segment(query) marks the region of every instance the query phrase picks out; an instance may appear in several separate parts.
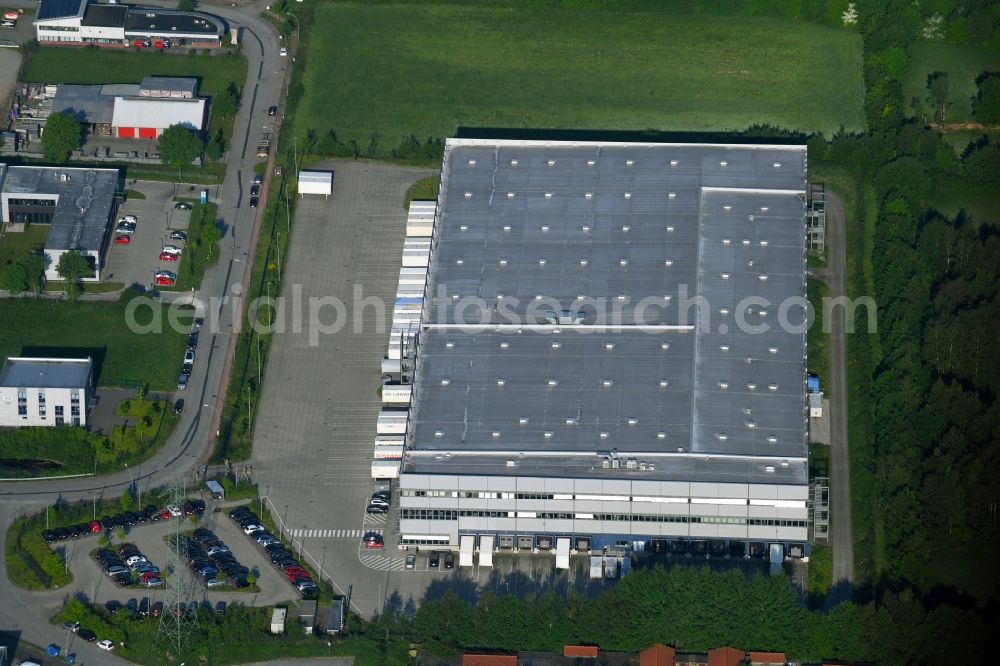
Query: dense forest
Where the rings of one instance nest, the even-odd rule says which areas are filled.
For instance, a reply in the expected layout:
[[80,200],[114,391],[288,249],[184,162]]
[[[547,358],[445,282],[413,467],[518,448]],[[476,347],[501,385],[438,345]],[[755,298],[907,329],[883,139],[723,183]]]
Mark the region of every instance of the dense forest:
[[[852,415],[864,427],[852,428],[857,493],[854,497],[858,572],[877,596],[887,589],[914,589],[927,599],[946,567],[979,567],[983,571],[961,572],[987,586],[980,596],[996,596],[992,563],[998,538],[997,514],[1000,486],[995,471],[1000,460],[1000,357],[994,351],[998,341],[1000,244],[995,207],[978,217],[961,208],[945,214],[952,202],[979,197],[1000,185],[1000,144],[985,134],[957,155],[940,128],[947,71],[928,76],[927,106],[937,111],[931,119],[907,111],[922,108],[918,100],[904,100],[902,82],[915,41],[926,33],[927,20],[918,3],[893,0],[862,7],[859,22],[864,41],[868,135],[835,137],[819,157],[850,169],[860,192],[867,192],[874,219],[861,219],[851,232],[866,238],[853,245],[856,263],[870,258],[870,285],[878,305],[878,333],[873,336],[853,335],[850,344],[854,387]],[[1000,6],[972,1],[949,15],[989,39],[996,37]],[[997,118],[997,75],[985,72],[977,78],[978,94],[972,105],[977,119],[988,129]],[[979,15],[983,24],[973,27],[968,19]],[[855,295],[869,287],[856,283]]]

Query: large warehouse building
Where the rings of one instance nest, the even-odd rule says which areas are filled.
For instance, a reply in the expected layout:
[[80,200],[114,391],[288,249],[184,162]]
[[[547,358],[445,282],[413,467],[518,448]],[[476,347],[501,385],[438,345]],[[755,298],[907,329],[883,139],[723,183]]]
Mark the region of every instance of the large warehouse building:
[[100,4],[84,0],[41,0],[34,21],[37,41],[42,45],[49,44],[67,45],[80,44],[122,48],[137,45],[162,48],[168,46],[219,47],[226,27],[222,20],[210,14],[116,4]]
[[580,551],[625,548],[760,555],[779,545],[789,554],[806,553],[808,492],[805,333],[779,321],[800,321],[804,294],[806,146],[509,141],[458,139],[447,142],[416,354],[416,369],[399,480],[401,544],[459,546],[464,559],[499,548]]

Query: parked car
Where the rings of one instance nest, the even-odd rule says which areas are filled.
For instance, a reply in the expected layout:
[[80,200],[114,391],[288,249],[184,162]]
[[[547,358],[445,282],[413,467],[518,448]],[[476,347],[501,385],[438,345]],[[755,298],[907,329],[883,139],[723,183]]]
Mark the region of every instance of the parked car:
[[256,184],[261,184],[263,181],[263,174],[258,173],[256,174],[255,174],[252,182]]
[[253,196],[257,196],[260,194],[261,186],[257,184],[253,184],[251,187],[250,191],[250,195]]
[[175,245],[163,245],[162,252],[173,254],[180,255],[183,253],[183,249]]
[[107,651],[112,651],[114,648],[114,643],[110,640],[104,639],[97,642],[96,645],[101,649]]
[[81,626],[79,622],[63,622],[62,628],[72,633],[77,633]]
[[449,570],[454,568],[454,555],[451,553],[446,553],[444,557],[444,569]]
[[174,240],[187,241],[187,233],[183,231],[179,230],[172,230],[169,235],[170,240]]
[[183,412],[184,406],[184,399],[177,399],[174,403],[173,410],[174,415],[179,415]]
[[408,554],[405,558],[404,565],[405,569],[414,569],[416,559],[414,554]]
[[389,507],[385,505],[375,504],[371,504],[366,508],[366,512],[370,514],[385,514],[389,512]]
[[97,533],[101,532],[102,528],[101,523],[96,520],[89,523],[89,528],[91,533]]
[[175,262],[179,260],[179,255],[165,252],[161,252],[159,255],[159,261]]
[[223,579],[215,578],[210,578],[205,581],[206,585],[209,589],[225,586],[227,582]]
[[193,206],[187,202],[177,202],[174,207],[177,210],[192,210]]
[[[189,372],[182,372],[179,376],[177,386],[177,390],[183,390],[187,388],[187,384],[189,379]],[[170,517],[168,513],[168,517]]]
[[136,230],[136,225],[132,224],[120,223],[115,227],[115,234],[129,235],[134,234]]
[[259,199],[255,196],[251,196],[249,200],[249,206],[252,208],[256,208],[258,205]]
[[115,237],[113,243],[119,245],[125,245],[129,244],[131,239],[130,236],[131,235],[123,234]]
[[384,547],[384,538],[378,533],[369,532],[362,537],[362,541],[366,548],[373,549],[380,549]]
[[268,109],[268,115],[271,116],[275,116],[277,115],[278,107],[276,106],[270,106]]
[[195,359],[195,352],[189,348],[185,353],[183,359],[183,365],[192,365]]
[[429,568],[438,568],[440,561],[440,555],[436,552],[432,552],[429,558]]
[[288,51],[286,47],[281,47],[279,50],[279,56],[283,57],[287,57]]
[[243,530],[245,534],[250,535],[254,534],[255,532],[264,531],[265,529],[264,527],[255,523],[251,523],[243,526]]
[[47,543],[55,543],[58,539],[54,531],[52,530],[43,530],[41,534],[43,539]]
[[122,216],[119,220],[119,224],[125,223],[134,225],[137,224],[138,220],[136,216],[131,214],[127,214]]
[[154,281],[156,286],[172,286],[176,283],[176,278],[171,276],[163,275],[157,275]]
[[143,581],[143,583],[147,588],[151,588],[163,586],[163,581],[157,577],[153,577]]
[[88,629],[80,629],[77,633],[78,637],[87,642],[92,642],[96,641],[97,637],[95,633]]

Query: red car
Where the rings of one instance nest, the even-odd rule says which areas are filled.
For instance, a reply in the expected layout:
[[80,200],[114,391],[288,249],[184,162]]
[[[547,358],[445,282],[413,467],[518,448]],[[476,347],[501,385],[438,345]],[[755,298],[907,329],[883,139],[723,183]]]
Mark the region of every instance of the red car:
[[168,510],[164,509],[158,514],[158,520],[168,520],[171,518],[171,514]]
[[158,286],[172,286],[175,284],[175,280],[171,278],[164,276],[157,276],[154,283]]
[[95,520],[89,523],[89,529],[91,533],[100,533],[102,530],[102,526],[100,522]]
[[153,44],[155,48],[160,49],[164,49],[166,45],[164,41],[156,40]]
[[114,238],[114,244],[122,245],[126,245],[130,243],[131,236],[127,235],[119,235]]
[[136,48],[142,48],[146,45],[145,44],[143,40],[135,40],[132,45]]
[[308,576],[309,574],[303,569],[299,567],[291,567],[285,571],[286,577],[290,580],[303,576]]
[[160,262],[161,261],[175,262],[178,261],[179,257],[178,255],[166,252],[161,252],[159,255]]

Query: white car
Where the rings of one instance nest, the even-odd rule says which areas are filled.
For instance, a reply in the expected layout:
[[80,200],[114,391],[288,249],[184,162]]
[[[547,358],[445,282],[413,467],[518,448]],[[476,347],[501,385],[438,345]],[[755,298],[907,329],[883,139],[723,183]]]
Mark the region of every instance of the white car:
[[104,639],[97,642],[96,645],[101,649],[107,651],[112,651],[114,648],[114,643],[110,640]]
[[247,535],[251,535],[257,532],[262,531],[265,529],[263,526],[256,524],[249,524],[244,527],[243,530]]
[[286,47],[281,47],[279,50],[279,55],[283,57],[286,57],[288,52]]
[[180,247],[173,245],[165,245],[162,249],[162,253],[181,255],[183,251]]
[[137,217],[130,214],[122,216],[119,220],[119,224],[124,223],[137,224]]
[[142,555],[135,555],[128,557],[125,561],[127,566],[132,567],[141,563],[148,563],[148,559]]
[[175,506],[167,506],[167,510],[171,515],[173,517],[178,517],[182,515],[181,509]]

